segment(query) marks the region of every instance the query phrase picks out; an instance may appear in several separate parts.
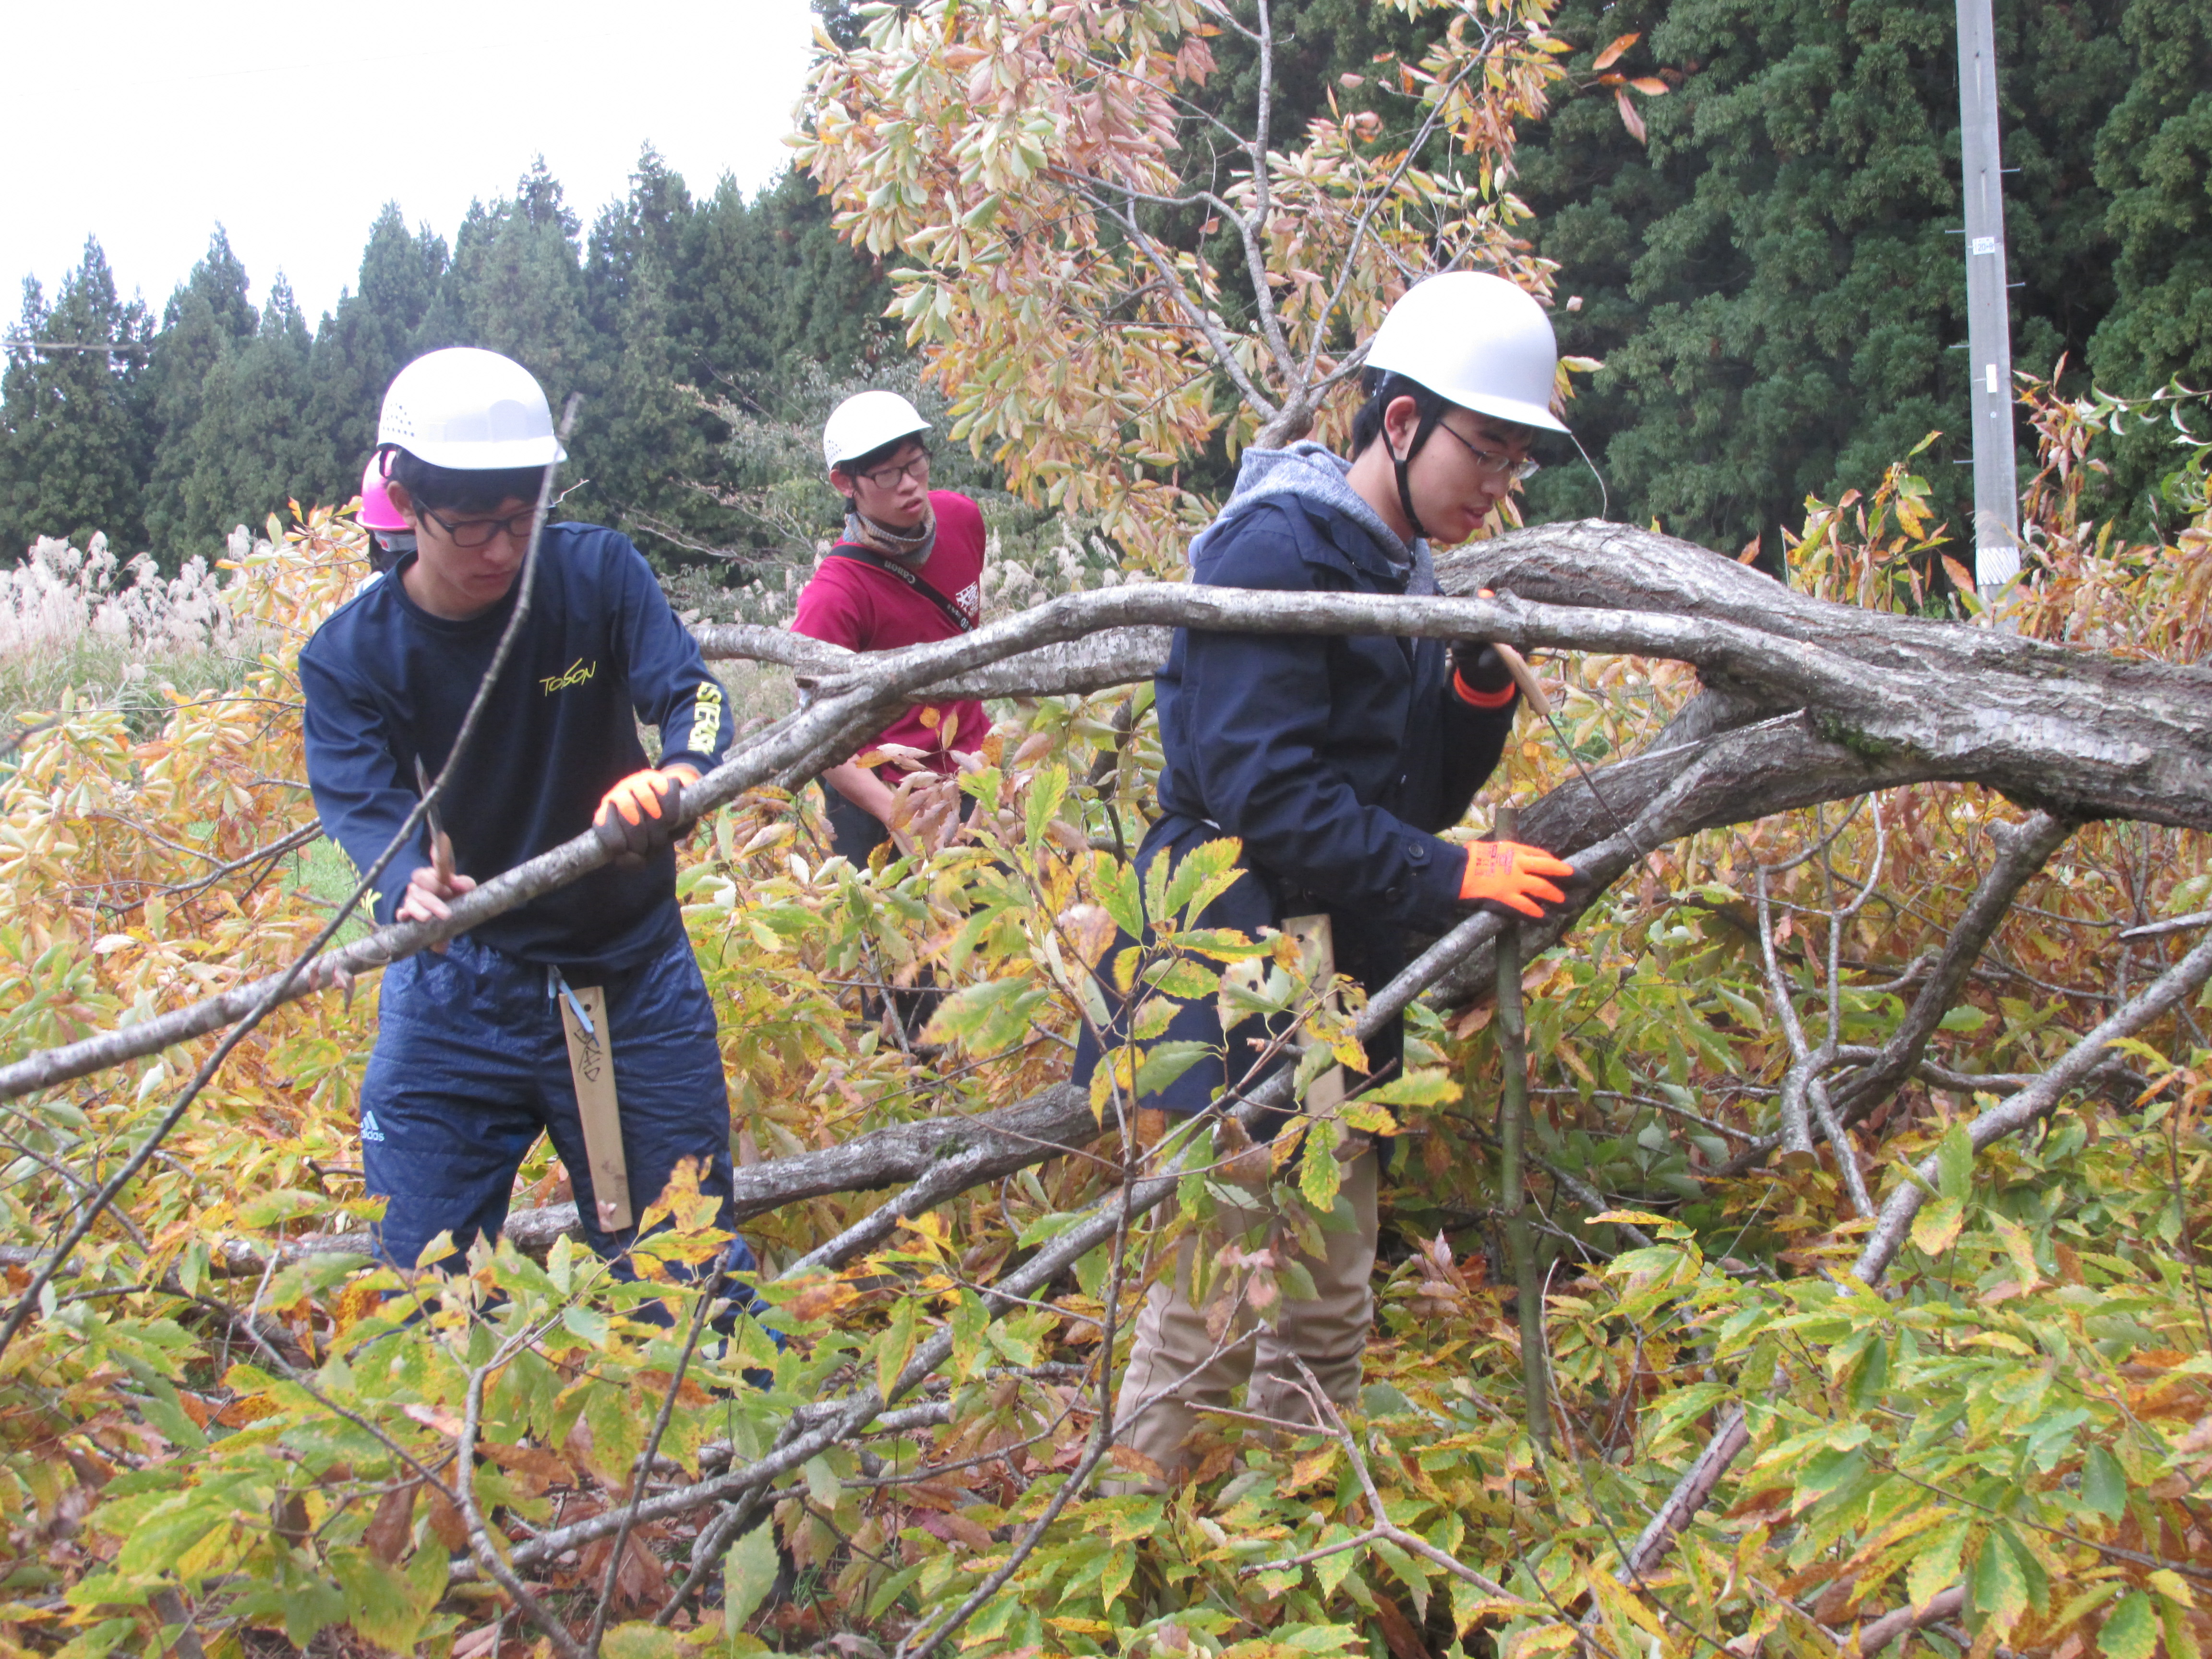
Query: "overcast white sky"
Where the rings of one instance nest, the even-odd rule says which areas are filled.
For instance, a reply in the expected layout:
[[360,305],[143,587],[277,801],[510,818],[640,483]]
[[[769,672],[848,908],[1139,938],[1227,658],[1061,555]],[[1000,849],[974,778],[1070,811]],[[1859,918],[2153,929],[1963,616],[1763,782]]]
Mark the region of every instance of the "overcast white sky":
[[485,0],[106,0],[90,9],[18,0],[0,32],[20,91],[36,84],[39,95],[16,99],[0,203],[0,325],[14,325],[24,276],[38,276],[50,301],[90,234],[100,239],[125,297],[139,289],[156,314],[222,222],[261,301],[281,267],[313,325],[356,279],[369,225],[387,199],[450,240],[471,199],[505,194],[540,151],[586,228],[602,204],[623,193],[641,144],[649,140],[702,197],[726,170],[755,190],[786,165],[783,136],[804,78],[811,34],[806,0],[635,0],[620,7],[569,0],[493,4]]

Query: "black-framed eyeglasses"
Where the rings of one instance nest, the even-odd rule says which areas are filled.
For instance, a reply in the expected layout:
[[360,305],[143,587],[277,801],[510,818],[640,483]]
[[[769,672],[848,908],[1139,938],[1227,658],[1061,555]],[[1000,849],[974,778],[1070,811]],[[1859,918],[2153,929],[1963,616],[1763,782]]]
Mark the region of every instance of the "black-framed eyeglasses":
[[483,548],[501,534],[518,539],[527,539],[537,509],[533,507],[504,518],[472,518],[452,522],[434,511],[424,510],[423,516],[434,522],[455,548],[468,550]]
[[902,465],[879,468],[872,471],[856,475],[883,490],[893,490],[906,480],[926,483],[930,474],[931,458],[926,451]]
[[1524,482],[1540,470],[1540,463],[1532,459],[1516,460],[1509,455],[1495,454],[1479,448],[1473,441],[1440,419],[1437,426],[1462,443],[1475,459],[1480,467],[1512,483]]

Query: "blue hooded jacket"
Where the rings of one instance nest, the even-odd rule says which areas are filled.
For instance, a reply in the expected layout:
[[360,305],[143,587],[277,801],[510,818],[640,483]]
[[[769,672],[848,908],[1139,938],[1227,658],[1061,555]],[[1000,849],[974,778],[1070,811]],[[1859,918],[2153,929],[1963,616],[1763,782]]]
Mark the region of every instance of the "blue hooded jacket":
[[[1247,876],[1206,910],[1204,924],[1253,932],[1307,912],[1330,915],[1338,970],[1376,990],[1404,965],[1406,933],[1442,933],[1466,914],[1459,901],[1465,851],[1436,835],[1458,822],[1500,757],[1516,708],[1474,708],[1454,691],[1448,647],[1437,640],[1179,631],[1155,687],[1164,760],[1159,790],[1163,812],[1139,849],[1140,867],[1225,835],[1242,838]],[[1317,443],[1301,443],[1284,451],[1248,450],[1230,503],[1191,546],[1194,580],[1202,584],[1293,592],[1432,593],[1437,591],[1425,544],[1405,545],[1345,480],[1350,465]],[[1224,1084],[1223,1068],[1200,1064],[1146,1103],[1182,1111],[1202,1108]],[[1182,1008],[1168,1035],[1221,1043],[1213,1002]],[[1396,1024],[1368,1048],[1376,1067],[1397,1057]],[[1097,1052],[1086,1040],[1077,1064],[1085,1076]]]

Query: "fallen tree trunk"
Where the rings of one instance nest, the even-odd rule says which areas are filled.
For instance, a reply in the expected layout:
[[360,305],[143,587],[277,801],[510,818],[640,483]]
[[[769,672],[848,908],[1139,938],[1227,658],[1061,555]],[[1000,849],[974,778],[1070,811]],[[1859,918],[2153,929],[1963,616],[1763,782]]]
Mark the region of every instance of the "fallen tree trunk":
[[[1524,834],[1566,856],[1608,834],[1724,731],[1788,709],[1803,711],[1781,755],[1732,781],[1708,769],[1700,785],[1711,799],[1690,828],[1742,820],[1871,788],[1940,778],[1978,781],[2067,817],[2125,817],[2212,829],[2212,674],[2202,669],[2129,661],[1954,625],[1887,617],[1805,598],[1703,550],[1647,532],[1584,523],[1522,532],[1446,558],[1439,579],[1459,589],[1516,581],[1600,601],[1574,608],[1502,599],[1277,593],[1152,583],[1065,597],[955,639],[859,659],[791,647],[791,656],[822,663],[811,705],[744,740],[684,799],[686,817],[714,808],[763,783],[795,784],[850,754],[892,711],[915,699],[1117,684],[1158,647],[1157,635],[1105,632],[1181,624],[1225,631],[1400,635],[1670,657],[1696,664],[1713,685],[1652,750],[1600,774],[1602,806],[1579,779],[1528,810]],[[325,957],[320,977],[367,972],[461,932],[595,869],[607,855],[588,833],[483,884],[445,922],[390,927]],[[0,1100],[150,1054],[242,1018],[274,983],[259,981],[184,1009],[0,1066]],[[772,630],[748,629],[729,644],[783,653]]]

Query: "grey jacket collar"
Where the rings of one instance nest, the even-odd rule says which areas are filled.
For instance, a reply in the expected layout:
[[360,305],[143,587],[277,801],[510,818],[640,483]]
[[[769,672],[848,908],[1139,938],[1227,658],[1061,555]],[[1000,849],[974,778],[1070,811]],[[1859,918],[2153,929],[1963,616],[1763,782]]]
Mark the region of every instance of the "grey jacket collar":
[[1194,565],[1209,540],[1243,518],[1255,506],[1279,502],[1285,495],[1326,507],[1364,532],[1376,556],[1410,594],[1433,594],[1439,592],[1426,542],[1417,538],[1409,548],[1346,480],[1351,464],[1316,441],[1302,441],[1285,449],[1249,448],[1243,453],[1237,480],[1230,499],[1214,521],[1194,538],[1188,553]]

